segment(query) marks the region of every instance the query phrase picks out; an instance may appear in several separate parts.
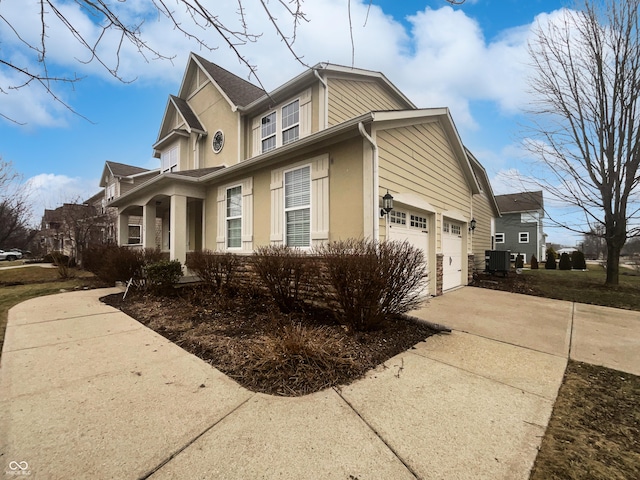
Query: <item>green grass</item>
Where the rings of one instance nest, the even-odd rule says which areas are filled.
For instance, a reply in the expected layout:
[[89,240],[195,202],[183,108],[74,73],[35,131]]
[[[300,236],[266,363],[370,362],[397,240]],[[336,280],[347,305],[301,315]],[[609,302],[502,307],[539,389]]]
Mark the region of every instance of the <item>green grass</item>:
[[520,278],[527,288],[532,290],[530,294],[556,299],[634,310],[640,310],[640,276],[635,271],[621,267],[619,279],[619,285],[610,287],[604,285],[606,277],[606,273],[602,267],[597,265],[588,265],[588,271],[567,271],[538,269],[540,270],[524,270]]
[[[71,290],[91,284],[96,280],[92,273],[72,269],[71,273],[76,277],[65,280],[60,280],[57,269],[35,267],[0,270],[0,353],[3,346],[8,318],[8,311],[14,306],[31,298],[58,293],[62,290]],[[21,285],[14,285],[21,282]]]

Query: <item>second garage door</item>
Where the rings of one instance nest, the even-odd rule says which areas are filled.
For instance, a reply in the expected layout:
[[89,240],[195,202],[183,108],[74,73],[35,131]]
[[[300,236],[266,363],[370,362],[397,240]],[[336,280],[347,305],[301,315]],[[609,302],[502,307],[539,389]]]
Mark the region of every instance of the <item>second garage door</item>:
[[462,285],[462,225],[446,219],[443,222],[442,248],[443,256],[443,290],[445,291]]

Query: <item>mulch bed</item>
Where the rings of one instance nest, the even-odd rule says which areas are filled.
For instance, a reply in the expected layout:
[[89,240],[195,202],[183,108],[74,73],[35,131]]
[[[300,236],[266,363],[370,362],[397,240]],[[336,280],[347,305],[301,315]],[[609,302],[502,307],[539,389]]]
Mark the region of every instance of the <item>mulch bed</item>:
[[178,290],[175,296],[161,297],[138,291],[129,292],[125,300],[118,294],[102,297],[104,302],[117,308],[213,366],[252,391],[284,396],[298,396],[350,383],[363,376],[366,372],[436,333],[426,324],[415,322],[405,317],[389,318],[375,331],[355,332],[337,323],[332,312],[319,308],[308,307],[303,311],[287,314],[281,313],[268,298],[254,293],[237,293],[231,296],[216,294],[199,287],[185,287]]

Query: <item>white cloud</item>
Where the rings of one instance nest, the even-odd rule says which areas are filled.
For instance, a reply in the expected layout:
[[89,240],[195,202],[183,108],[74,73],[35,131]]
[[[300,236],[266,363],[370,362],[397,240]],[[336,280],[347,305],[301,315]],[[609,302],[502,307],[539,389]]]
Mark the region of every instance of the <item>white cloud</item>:
[[48,173],[43,173],[30,178],[25,182],[32,207],[32,215],[29,223],[33,225],[39,225],[45,209],[54,209],[60,206],[64,203],[72,203],[83,202],[98,192],[99,188],[95,187],[100,182],[96,179],[86,179]]
[[[449,106],[458,127],[476,128],[472,107],[474,101],[495,102],[506,115],[513,114],[527,102],[525,82],[527,51],[527,41],[536,22],[506,31],[491,41],[487,41],[478,22],[464,13],[448,6],[437,9],[426,8],[409,17],[410,31],[380,8],[364,0],[351,1],[351,26],[346,3],[342,0],[316,0],[303,5],[308,21],[299,24],[294,48],[308,66],[323,61],[347,65],[352,63],[351,33],[354,41],[354,66],[382,71],[419,107]],[[167,19],[154,13],[151,2],[118,2],[111,4],[130,25],[144,20],[140,30],[150,46],[168,56],[175,56],[173,62],[142,58],[133,45],[123,43],[118,71],[126,79],[137,78],[137,82],[175,85],[180,81],[189,50],[198,51],[198,46],[171,25]],[[258,0],[243,0],[248,30],[261,36],[256,42],[237,46],[251,64],[257,65],[260,79],[269,91],[305,69],[293,57],[276,33]],[[106,70],[96,61],[84,64],[90,57],[55,17],[48,13],[48,61],[54,73],[88,75],[111,78]],[[3,112],[16,112],[22,99],[32,107],[20,111],[31,124],[50,126],[64,114],[41,92],[27,100],[23,92],[19,99],[3,105]],[[39,32],[31,27],[38,22],[37,2],[6,0],[2,3],[4,16],[31,42],[37,43]],[[236,55],[215,32],[210,29],[201,33],[208,43],[219,48],[212,52],[202,50],[198,53],[245,78],[250,72],[240,64]],[[96,39],[101,31],[75,2],[54,2],[87,38]],[[21,61],[34,54],[21,45],[6,25],[0,23],[0,40],[13,52],[11,60]],[[241,27],[236,2],[217,2],[213,8],[220,20],[235,30]],[[119,36],[110,33],[102,41],[100,51],[114,67]],[[293,37],[293,29],[288,16],[277,1],[269,3],[286,36]],[[176,5],[173,13],[184,26],[193,24],[182,6]],[[538,16],[543,22],[554,21],[555,14]],[[30,68],[37,68],[37,62],[30,60]],[[0,78],[2,87],[10,80]],[[0,75],[7,77],[6,70],[0,69]]]

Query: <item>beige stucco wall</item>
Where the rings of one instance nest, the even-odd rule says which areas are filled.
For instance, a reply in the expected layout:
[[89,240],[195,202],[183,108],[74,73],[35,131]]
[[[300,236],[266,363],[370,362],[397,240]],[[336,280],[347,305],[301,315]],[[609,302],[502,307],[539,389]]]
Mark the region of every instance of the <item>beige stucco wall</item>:
[[403,104],[377,83],[373,81],[354,80],[354,79],[329,78],[328,121],[329,126],[336,125],[350,119],[371,111],[382,110],[394,110],[406,108],[406,105]]
[[205,204],[205,249],[215,250],[217,234],[217,203],[218,187],[238,183],[248,177],[253,177],[253,216],[254,220],[253,237],[253,248],[270,244],[271,196],[271,171],[308,160],[325,154],[329,154],[329,241],[348,238],[359,238],[363,236],[362,143],[360,137],[299,156],[243,174],[225,178],[208,186]]

